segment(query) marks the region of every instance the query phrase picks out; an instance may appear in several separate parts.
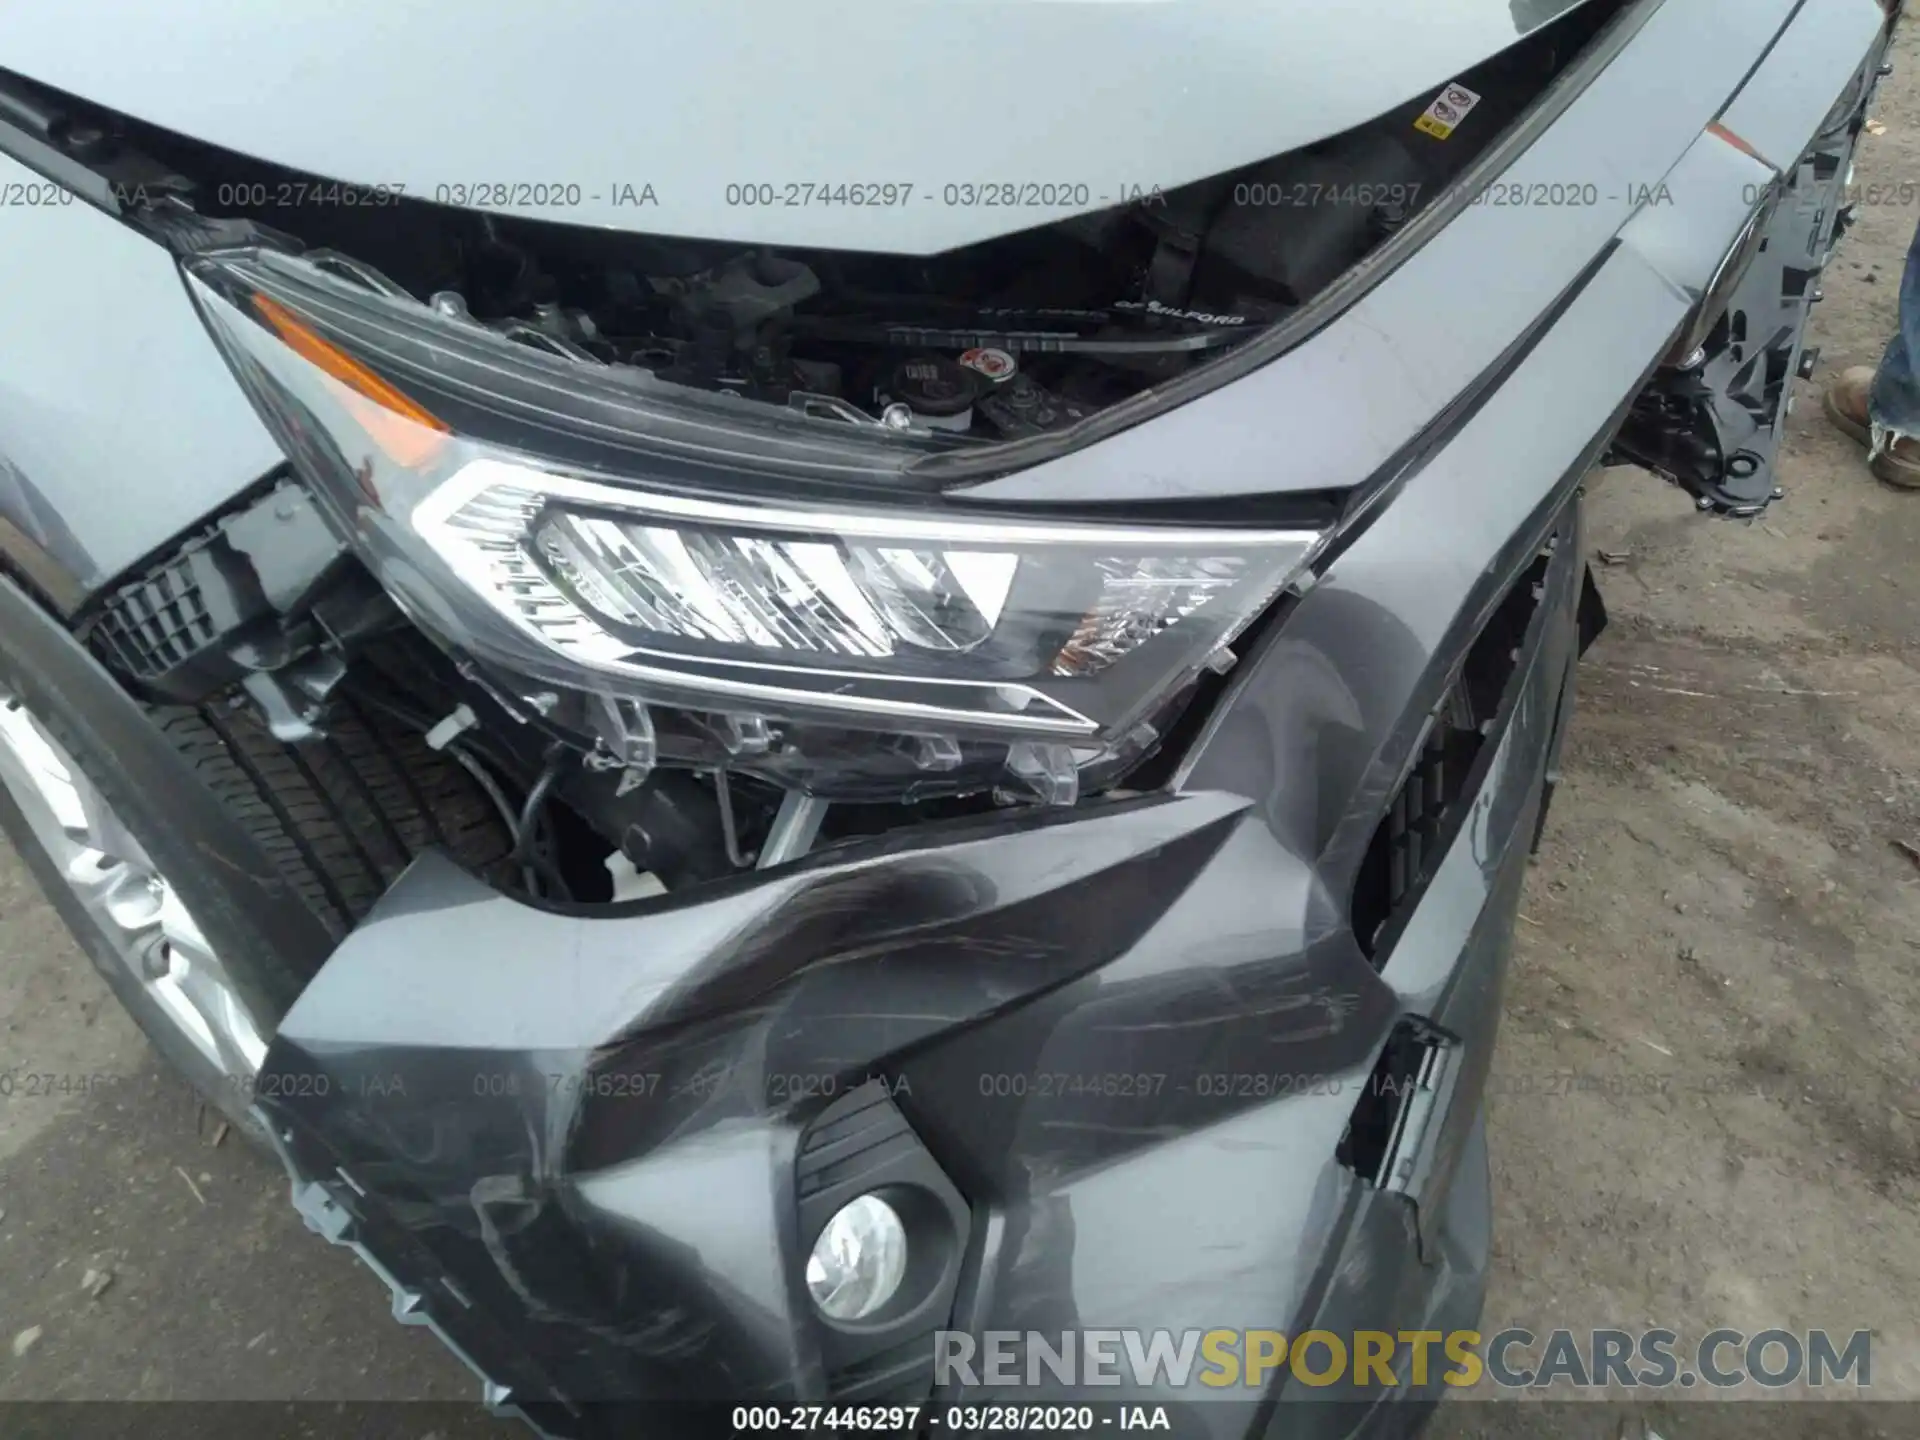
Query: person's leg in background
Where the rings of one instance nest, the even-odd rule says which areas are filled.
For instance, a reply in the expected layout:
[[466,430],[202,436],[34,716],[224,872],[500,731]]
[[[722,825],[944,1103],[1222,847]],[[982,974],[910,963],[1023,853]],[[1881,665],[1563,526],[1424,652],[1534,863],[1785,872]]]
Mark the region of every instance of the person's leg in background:
[[1868,446],[1872,473],[1892,485],[1920,489],[1920,360],[1920,233],[1917,229],[1906,263],[1901,286],[1896,331],[1877,370],[1866,366],[1849,368],[1832,383],[1825,396],[1825,408],[1836,426]]

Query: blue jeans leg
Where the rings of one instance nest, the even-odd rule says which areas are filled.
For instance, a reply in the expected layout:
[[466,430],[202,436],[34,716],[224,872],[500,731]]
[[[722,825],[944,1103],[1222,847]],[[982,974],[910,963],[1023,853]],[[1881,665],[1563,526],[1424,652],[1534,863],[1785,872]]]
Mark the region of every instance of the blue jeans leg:
[[1870,397],[1870,408],[1876,451],[1884,448],[1893,435],[1920,436],[1920,374],[1915,373],[1920,361],[1920,229],[1906,260],[1899,301],[1898,326],[1876,374]]

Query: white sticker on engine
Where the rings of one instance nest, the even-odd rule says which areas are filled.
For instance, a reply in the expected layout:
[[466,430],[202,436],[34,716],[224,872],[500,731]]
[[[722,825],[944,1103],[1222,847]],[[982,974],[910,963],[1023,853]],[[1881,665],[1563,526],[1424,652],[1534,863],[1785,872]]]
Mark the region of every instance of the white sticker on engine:
[[1449,138],[1456,128],[1480,101],[1482,96],[1458,83],[1450,83],[1414,123],[1415,128],[1442,140]]

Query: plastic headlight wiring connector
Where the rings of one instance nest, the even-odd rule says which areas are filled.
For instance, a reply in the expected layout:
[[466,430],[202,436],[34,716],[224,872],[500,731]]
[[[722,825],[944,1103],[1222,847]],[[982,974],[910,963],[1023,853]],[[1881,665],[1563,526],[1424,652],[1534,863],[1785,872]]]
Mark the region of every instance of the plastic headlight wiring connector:
[[189,261],[192,290],[215,336],[270,427],[403,609],[441,642],[479,662],[508,685],[564,693],[619,757],[736,764],[827,796],[894,798],[980,787],[1011,773],[1049,801],[1072,800],[1082,770],[1115,773],[1154,742],[1154,720],[1315,556],[1326,537],[1312,530],[1100,524],[982,513],[915,481],[913,462],[952,445],[950,437],[881,431],[664,383],[645,371],[552,356],[430,307],[337,257],[248,249]]

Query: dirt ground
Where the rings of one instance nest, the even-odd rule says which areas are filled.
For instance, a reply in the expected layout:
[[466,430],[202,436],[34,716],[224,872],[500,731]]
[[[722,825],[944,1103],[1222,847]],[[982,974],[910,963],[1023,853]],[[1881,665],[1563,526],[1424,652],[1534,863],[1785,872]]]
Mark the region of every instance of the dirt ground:
[[[1875,483],[1855,446],[1825,426],[1814,386],[1802,385],[1781,479],[1789,494],[1757,525],[1701,520],[1683,494],[1632,470],[1607,473],[1592,486],[1592,538],[1613,623],[1584,666],[1564,781],[1525,900],[1492,1090],[1496,1266],[1485,1329],[1664,1325],[1694,1336],[1712,1327],[1875,1330],[1874,1389],[1920,1399],[1920,1101],[1913,1041],[1920,1025],[1920,848],[1920,789],[1920,498]],[[393,1325],[374,1279],[300,1229],[277,1173],[230,1140],[216,1148],[8,854],[0,851],[0,1073],[14,1083],[0,1098],[0,1398],[466,1399],[472,1381],[429,1337]],[[1902,260],[1919,215],[1912,204],[1864,208],[1815,317],[1823,371],[1877,360],[1892,323]],[[1861,186],[1920,177],[1920,24],[1909,24],[1858,166]],[[1453,1404],[1434,1428],[1446,1440],[1484,1435],[1600,1437],[1600,1412]],[[1668,1440],[1733,1432],[1703,1406],[1669,1404],[1657,1423]],[[1846,1435],[1920,1434],[1920,1417],[1853,1407]],[[22,1075],[97,1076],[75,1092],[29,1095]],[[1834,1405],[1806,1405],[1807,1422],[1767,1434],[1830,1434]],[[435,1420],[438,1435],[504,1433],[465,1413]]]
[[[1584,662],[1562,788],[1525,896],[1494,1071],[1489,1136],[1494,1171],[1495,1271],[1484,1329],[1662,1325],[1696,1337],[1712,1327],[1875,1330],[1873,1389],[1885,1398],[1920,1396],[1920,787],[1920,497],[1881,486],[1866,471],[1860,449],[1825,423],[1816,385],[1801,385],[1780,478],[1788,496],[1755,525],[1701,520],[1683,493],[1626,468],[1596,478],[1589,514],[1597,574],[1614,622]],[[1900,273],[1920,213],[1909,204],[1867,207],[1826,279],[1810,342],[1822,346],[1821,373],[1877,361],[1893,327]],[[1858,161],[1857,186],[1887,186],[1920,178],[1920,27],[1907,23]],[[1920,1435],[1920,1412],[1868,1413],[1846,1434]],[[1487,1406],[1436,1427],[1450,1439],[1484,1432]],[[1697,1433],[1697,1405],[1661,1423],[1670,1440]]]

